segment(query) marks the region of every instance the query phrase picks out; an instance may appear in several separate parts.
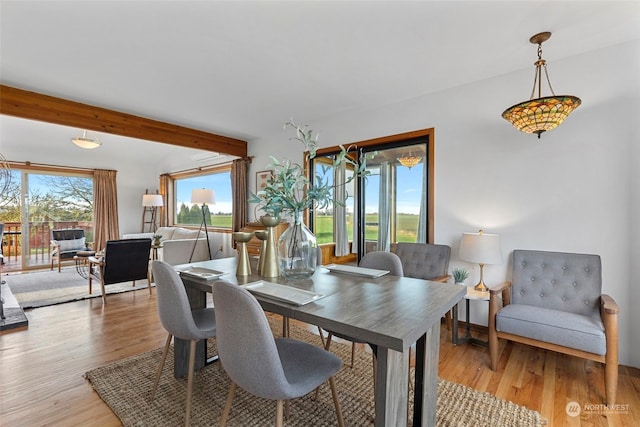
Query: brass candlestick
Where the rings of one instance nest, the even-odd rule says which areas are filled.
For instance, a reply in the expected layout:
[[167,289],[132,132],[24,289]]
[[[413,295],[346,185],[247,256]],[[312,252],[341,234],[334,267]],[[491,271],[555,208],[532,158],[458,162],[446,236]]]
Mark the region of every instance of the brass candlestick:
[[278,225],[280,221],[279,217],[267,216],[262,216],[260,219],[261,223],[267,228],[267,235],[263,266],[261,273],[262,276],[268,278],[279,277],[280,273],[278,264],[277,249],[274,232],[273,228]]
[[254,232],[256,238],[261,241],[261,248],[258,263],[257,269],[258,275],[262,273],[264,266],[266,248],[267,244],[268,232],[267,230],[258,230]]
[[251,268],[247,250],[246,244],[253,236],[254,232],[233,232],[233,238],[237,244],[238,258],[237,263],[237,267],[236,276],[247,276],[251,274]]

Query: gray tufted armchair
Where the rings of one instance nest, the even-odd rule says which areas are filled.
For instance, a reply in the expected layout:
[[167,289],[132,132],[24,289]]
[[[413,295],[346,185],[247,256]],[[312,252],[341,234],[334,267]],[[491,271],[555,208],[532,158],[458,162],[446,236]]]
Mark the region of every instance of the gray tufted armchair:
[[496,370],[498,362],[498,337],[603,363],[605,367],[606,404],[614,404],[617,390],[618,370],[618,306],[610,296],[601,293],[601,261],[598,255],[521,250],[514,250],[513,256],[512,280],[490,290],[489,327],[489,344],[491,369]]

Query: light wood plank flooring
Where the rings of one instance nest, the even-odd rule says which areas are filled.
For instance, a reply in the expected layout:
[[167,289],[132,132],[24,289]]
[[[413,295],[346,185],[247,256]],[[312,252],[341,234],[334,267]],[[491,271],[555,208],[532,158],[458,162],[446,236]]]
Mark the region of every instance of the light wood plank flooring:
[[[35,309],[27,312],[29,329],[0,332],[0,426],[78,425],[87,426],[118,426],[119,421],[97,395],[82,375],[87,371],[100,365],[163,346],[166,335],[156,313],[155,294],[150,298],[146,290],[108,296],[108,304],[103,307],[100,298]],[[593,414],[570,418],[564,410],[568,402],[575,401],[581,404],[603,404],[603,370],[598,364],[517,344],[502,344],[499,370],[493,373],[488,366],[488,351],[484,348],[472,345],[452,346],[450,332],[442,325],[439,374],[442,378],[467,385],[539,411],[555,426],[640,426],[640,377],[639,370],[621,367],[618,395],[618,403],[629,406],[625,414]]]

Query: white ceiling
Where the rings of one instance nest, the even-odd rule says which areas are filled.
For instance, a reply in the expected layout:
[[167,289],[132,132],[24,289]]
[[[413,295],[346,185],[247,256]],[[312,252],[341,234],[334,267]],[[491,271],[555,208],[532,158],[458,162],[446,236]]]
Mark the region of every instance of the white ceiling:
[[[553,75],[553,61],[640,38],[640,1],[230,1],[118,1],[0,0],[0,79],[3,84],[250,141],[281,131],[282,123],[292,116],[307,123],[354,111],[389,104],[523,69],[532,68],[537,49],[527,39],[539,31],[553,31],[552,39],[544,45],[544,56]],[[68,140],[79,131],[1,116],[0,151],[16,141],[38,147],[42,133],[59,142],[61,150],[78,150]],[[124,146],[133,157],[140,150],[149,159],[149,144],[131,144],[131,140],[102,134],[101,156],[121,155]],[[193,155],[192,151],[159,145],[152,150],[157,159]],[[523,98],[530,89],[523,87]]]

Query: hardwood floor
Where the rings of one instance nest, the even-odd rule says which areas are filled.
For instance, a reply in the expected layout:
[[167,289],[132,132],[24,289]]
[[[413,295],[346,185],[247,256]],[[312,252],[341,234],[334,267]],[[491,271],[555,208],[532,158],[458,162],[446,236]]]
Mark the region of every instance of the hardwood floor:
[[[93,426],[119,426],[119,421],[97,395],[83,376],[86,371],[101,365],[162,346],[166,337],[157,315],[154,295],[150,298],[146,290],[108,296],[108,304],[104,307],[99,298],[35,309],[27,312],[29,329],[3,331],[0,336],[0,426],[74,425]],[[617,414],[606,410],[599,414],[596,407],[591,407],[593,414],[585,414],[586,405],[598,405],[604,403],[603,369],[595,363],[518,344],[502,344],[498,372],[490,371],[487,349],[472,345],[452,346],[449,331],[442,325],[439,375],[445,379],[463,384],[539,411],[548,419],[551,426],[640,426],[640,375],[638,369],[621,367],[617,400],[623,413]],[[582,404],[583,410],[579,417],[569,417],[564,409],[571,400]]]

